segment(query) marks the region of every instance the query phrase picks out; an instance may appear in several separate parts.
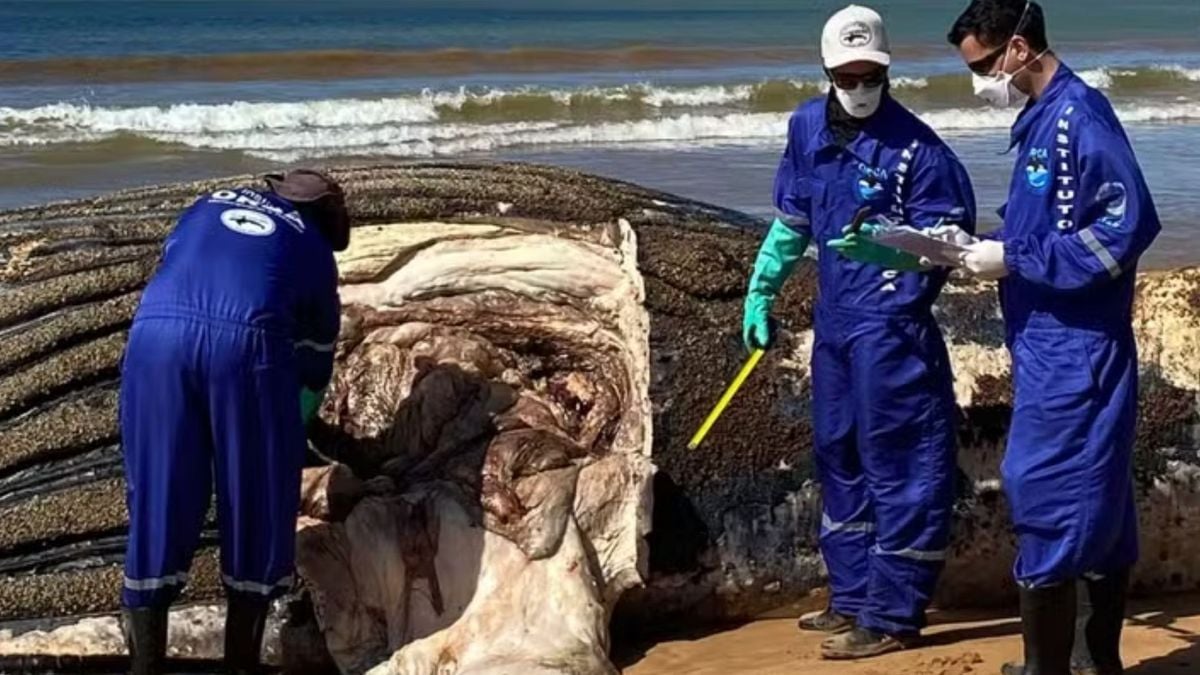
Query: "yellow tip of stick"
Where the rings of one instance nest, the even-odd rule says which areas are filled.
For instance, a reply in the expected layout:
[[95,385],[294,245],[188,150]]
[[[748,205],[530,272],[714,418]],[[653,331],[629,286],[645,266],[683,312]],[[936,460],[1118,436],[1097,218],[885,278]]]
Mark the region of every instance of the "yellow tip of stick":
[[718,401],[688,445],[688,450],[694,450],[701,444],[709,432],[765,353],[764,349],[755,349],[744,364],[739,372]]

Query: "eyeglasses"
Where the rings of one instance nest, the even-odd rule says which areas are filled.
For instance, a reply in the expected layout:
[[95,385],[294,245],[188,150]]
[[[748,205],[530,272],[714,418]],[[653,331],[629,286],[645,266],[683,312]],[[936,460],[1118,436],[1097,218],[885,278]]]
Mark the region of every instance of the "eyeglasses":
[[968,63],[967,66],[970,71],[979,75],[986,75],[990,74],[998,59],[1006,52],[1010,45],[1007,41],[1005,44],[997,48],[986,56]]
[[867,88],[874,88],[883,85],[887,78],[887,68],[879,68],[864,74],[859,74],[839,73],[827,70],[826,73],[829,78],[837,88],[845,90],[855,90],[860,83]]

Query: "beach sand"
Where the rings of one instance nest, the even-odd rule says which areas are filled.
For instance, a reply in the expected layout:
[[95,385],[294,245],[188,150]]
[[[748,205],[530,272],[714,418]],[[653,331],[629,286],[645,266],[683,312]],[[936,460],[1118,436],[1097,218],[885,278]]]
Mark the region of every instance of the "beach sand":
[[[1019,622],[1014,611],[1005,613],[933,612],[921,647],[860,662],[825,661],[820,658],[819,647],[824,636],[797,631],[794,618],[757,621],[737,627],[665,640],[652,645],[630,646],[621,649],[616,657],[624,675],[778,675],[994,675],[1005,662],[1020,661],[1022,651]],[[1182,675],[1200,672],[1200,595],[1133,602],[1122,642],[1127,675]]]

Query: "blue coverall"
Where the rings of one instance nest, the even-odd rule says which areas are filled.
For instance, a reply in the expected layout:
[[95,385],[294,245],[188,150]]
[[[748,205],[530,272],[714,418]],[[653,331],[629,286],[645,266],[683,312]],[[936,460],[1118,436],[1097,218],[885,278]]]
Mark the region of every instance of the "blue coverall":
[[945,558],[949,536],[956,466],[954,428],[955,406],[948,352],[930,309],[947,278],[949,271],[899,272],[848,260],[827,247],[865,204],[894,221],[923,229],[946,223],[974,232],[975,198],[967,174],[951,150],[913,114],[886,94],[880,109],[846,148],[838,147],[827,124],[825,97],[803,103],[790,119],[788,142],[775,181],[775,204],[781,221],[819,244],[819,295],[814,318],[815,340],[811,363],[816,466],[824,498],[820,545],[831,580],[833,610],[856,618],[860,627],[900,636],[919,631]]
[[1138,556],[1137,527],[1132,478],[1132,460],[1137,412],[1137,357],[1132,328],[1132,308],[1137,262],[1162,227],[1130,144],[1107,99],[1062,64],[1041,97],[1024,109],[1012,130],[1012,145],[1019,149],[1007,203],[1000,211],[1004,226],[988,237],[1003,240],[1009,274],[999,286],[1009,348],[1012,354],[1015,392],[1014,410],[1002,475],[1020,545],[1014,575],[1023,586],[1040,587],[1091,575],[1107,575],[1132,566]]
[[130,527],[122,602],[129,607],[161,606],[175,600],[184,584],[209,507],[215,478],[223,582],[227,590],[270,598],[291,583],[300,476],[306,448],[299,403],[300,386],[319,391],[330,379],[340,318],[336,266],[331,247],[315,226],[304,222],[289,202],[272,193],[226,188],[202,197],[184,212],[166,241],[161,265],[144,291],[133,322],[122,366],[119,414],[125,460]]

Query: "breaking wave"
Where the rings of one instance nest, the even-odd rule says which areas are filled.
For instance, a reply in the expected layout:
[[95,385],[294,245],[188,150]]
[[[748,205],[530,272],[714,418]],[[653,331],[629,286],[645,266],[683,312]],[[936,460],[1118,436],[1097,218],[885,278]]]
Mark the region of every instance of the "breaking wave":
[[[778,141],[797,102],[827,90],[825,82],[777,79],[757,82],[684,86],[641,84],[570,89],[520,88],[428,90],[374,99],[351,98],[287,102],[251,102],[115,107],[63,102],[27,108],[0,107],[0,147],[32,147],[63,144],[153,142],[197,149],[239,151],[274,159],[331,156],[440,156],[524,146],[631,143],[662,143]],[[1098,69],[1080,73],[1090,84],[1109,90],[1121,118],[1128,122],[1179,122],[1200,120],[1200,71],[1173,65],[1136,70]],[[1011,124],[1014,112],[984,108],[971,98],[967,79],[957,74],[895,79],[893,92],[938,130],[1000,129]]]

